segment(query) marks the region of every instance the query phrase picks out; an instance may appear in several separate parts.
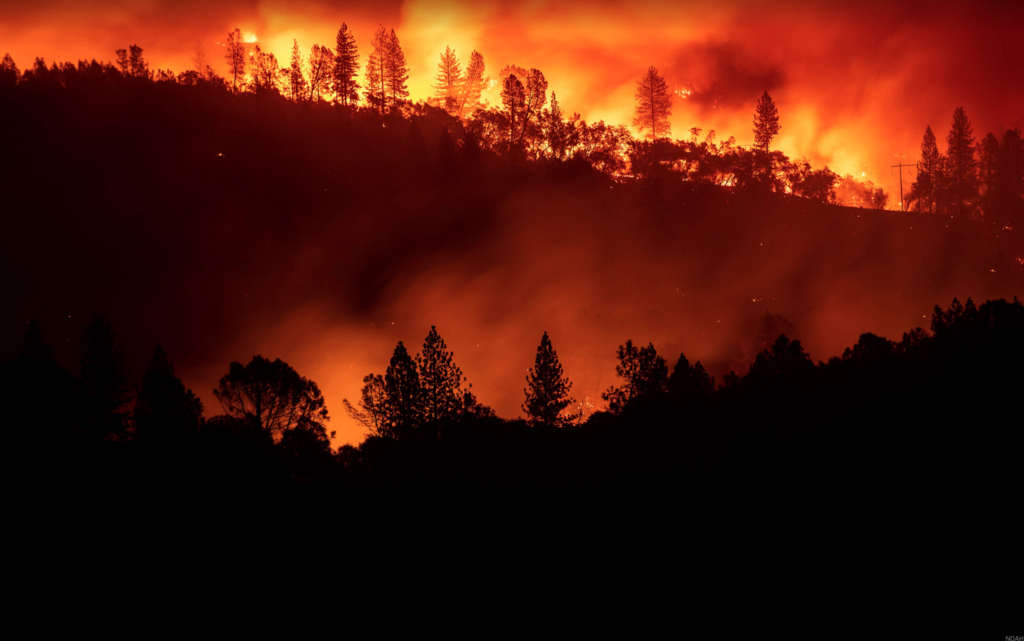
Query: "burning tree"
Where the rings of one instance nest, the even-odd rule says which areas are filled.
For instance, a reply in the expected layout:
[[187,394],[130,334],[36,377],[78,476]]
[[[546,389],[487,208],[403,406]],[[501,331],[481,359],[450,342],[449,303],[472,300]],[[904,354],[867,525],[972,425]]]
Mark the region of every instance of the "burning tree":
[[404,54],[394,30],[389,32],[379,25],[371,41],[373,51],[369,57],[366,70],[367,84],[366,99],[383,114],[388,108],[395,109],[409,95],[406,82],[409,76]]
[[482,92],[488,81],[484,78],[485,64],[483,56],[478,51],[473,51],[461,83],[458,108],[456,116],[461,118],[468,113],[473,113],[478,108]]
[[445,52],[441,54],[434,85],[435,97],[442,108],[454,115],[458,110],[458,98],[460,93],[460,86],[463,82],[461,65],[454,51],[450,47],[446,46]]

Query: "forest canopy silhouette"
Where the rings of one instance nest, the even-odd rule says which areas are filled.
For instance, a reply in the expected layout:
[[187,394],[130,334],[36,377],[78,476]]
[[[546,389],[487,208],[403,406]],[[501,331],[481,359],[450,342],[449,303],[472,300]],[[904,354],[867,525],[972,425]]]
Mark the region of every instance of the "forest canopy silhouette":
[[[498,484],[644,482],[766,473],[782,459],[803,470],[829,467],[849,471],[881,438],[892,439],[892,457],[910,456],[925,424],[935,424],[938,451],[958,422],[1011,397],[1021,384],[1024,272],[1024,144],[1019,127],[976,133],[966,108],[950,103],[947,122],[919,123],[923,138],[905,189],[893,194],[861,176],[787,156],[779,140],[801,124],[764,87],[749,102],[742,146],[733,132],[673,129],[673,110],[702,91],[670,85],[663,65],[635,69],[631,127],[563,111],[558,88],[541,70],[446,46],[437,53],[430,96],[416,95],[402,30],[378,24],[367,49],[344,22],[329,43],[304,47],[294,38],[289,59],[280,59],[236,27],[214,51],[197,45],[188,70],[155,69],[138,43],[113,50],[111,61],[0,63],[0,185],[9,222],[1,264],[11,313],[3,315],[2,387],[15,411],[19,440],[31,448],[86,449],[125,474],[140,455],[188,463],[195,480],[245,479],[276,485],[474,481]],[[1013,451],[1019,434],[992,425],[966,438],[979,449],[988,438]],[[886,435],[863,425],[878,418],[914,424]]]

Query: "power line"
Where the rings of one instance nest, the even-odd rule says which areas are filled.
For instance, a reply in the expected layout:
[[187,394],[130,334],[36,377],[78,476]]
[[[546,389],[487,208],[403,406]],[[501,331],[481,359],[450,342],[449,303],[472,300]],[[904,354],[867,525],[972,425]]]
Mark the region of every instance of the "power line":
[[902,182],[902,172],[904,168],[913,169],[919,172],[919,163],[915,163],[914,165],[904,165],[902,162],[897,165],[892,165],[891,168],[899,168],[900,172],[899,176],[900,184],[900,200],[901,212],[905,211],[904,202]]

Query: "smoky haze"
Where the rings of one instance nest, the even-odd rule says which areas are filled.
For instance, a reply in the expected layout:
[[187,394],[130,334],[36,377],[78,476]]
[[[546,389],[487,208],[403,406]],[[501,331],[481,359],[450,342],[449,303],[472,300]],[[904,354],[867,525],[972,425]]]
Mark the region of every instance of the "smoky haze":
[[[202,398],[209,416],[220,410],[211,392],[231,361],[247,361],[255,354],[282,358],[323,388],[340,442],[359,442],[363,431],[342,414],[341,398],[356,400],[363,375],[383,372],[398,339],[415,352],[435,324],[482,402],[509,418],[519,414],[527,372],[543,331],[549,332],[579,400],[600,407],[599,393],[613,383],[615,348],[627,339],[655,345],[672,366],[681,351],[717,376],[746,366],[764,313],[784,315],[815,360],[837,355],[867,329],[892,338],[927,322],[933,305],[960,299],[1020,296],[1019,281],[1007,280],[999,263],[1020,247],[920,214],[763,207],[722,197],[651,193],[595,179],[495,176],[455,194],[365,170],[387,166],[365,140],[345,129],[313,132],[296,106],[225,123],[200,110],[195,121],[148,103],[134,112],[82,111],[47,115],[20,112],[10,121],[48,132],[8,179],[24,207],[13,229],[38,242],[4,249],[10,309],[4,335],[18,336],[22,323],[37,315],[63,363],[74,364],[79,333],[88,313],[108,313],[124,342],[136,377],[157,342],[163,344],[182,377]],[[631,123],[635,79],[650,63],[662,67],[671,86],[695,89],[674,104],[673,135],[682,139],[693,125],[749,145],[752,107],[761,91],[772,90],[783,121],[778,147],[843,173],[859,171],[896,195],[888,164],[914,160],[926,123],[942,138],[954,107],[966,106],[979,137],[1020,121],[1024,99],[1020,44],[1012,35],[1022,10],[974,12],[939,3],[896,6],[869,3],[836,12],[806,3],[736,3],[712,9],[677,4],[591,3],[353,4],[248,2],[231,4],[151,3],[144,8],[57,2],[15,8],[4,18],[0,38],[24,69],[37,54],[52,60],[113,57],[113,50],[138,42],[153,67],[187,68],[189,49],[200,38],[213,47],[233,25],[257,36],[283,60],[292,42],[330,44],[342,19],[354,27],[364,59],[377,21],[396,26],[410,61],[412,99],[427,97],[439,50],[450,42],[465,60],[474,47],[484,53],[491,77],[509,63],[542,69],[566,110],[613,123]],[[438,132],[423,125],[429,152],[435,155]],[[92,132],[69,144],[63,127]],[[72,188],[46,183],[51,176],[71,176]]]

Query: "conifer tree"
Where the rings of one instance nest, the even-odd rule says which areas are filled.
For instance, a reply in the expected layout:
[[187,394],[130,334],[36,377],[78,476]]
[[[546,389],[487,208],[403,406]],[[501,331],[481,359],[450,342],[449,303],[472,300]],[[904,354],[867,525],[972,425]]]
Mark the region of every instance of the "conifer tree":
[[82,342],[82,354],[80,362],[80,377],[81,389],[84,397],[83,430],[96,437],[121,437],[127,433],[128,425],[123,409],[131,397],[127,370],[124,364],[123,353],[110,322],[102,316],[95,316],[86,327]]
[[400,340],[395,349],[384,378],[384,390],[386,401],[387,424],[393,437],[399,439],[406,437],[421,423],[423,392],[421,387],[419,374],[416,363]]
[[538,348],[534,366],[526,378],[528,385],[524,390],[526,399],[522,407],[531,425],[561,427],[567,419],[560,414],[575,401],[567,395],[573,385],[567,378],[563,378],[563,369],[546,331]]
[[228,34],[228,40],[226,46],[225,58],[228,64],[230,74],[232,78],[232,89],[237,92],[239,81],[244,81],[246,60],[245,51],[245,47],[240,29],[237,28]]
[[383,114],[386,108],[387,84],[388,52],[390,44],[389,36],[383,26],[379,26],[371,41],[372,51],[367,61],[366,74],[366,100]]
[[658,355],[653,345],[649,343],[647,347],[638,348],[632,344],[630,339],[618,348],[617,355],[619,363],[616,367],[616,373],[624,382],[619,386],[612,386],[602,394],[602,399],[609,402],[609,410],[613,413],[621,412],[629,403],[639,398],[650,396],[666,391],[668,387],[668,372],[667,365],[662,357]]
[[186,389],[181,380],[175,375],[174,370],[164,350],[158,345],[142,379],[133,414],[137,437],[142,440],[171,439],[198,431],[202,420],[203,405],[190,389]]
[[997,190],[995,184],[998,173],[1000,145],[999,139],[992,133],[988,133],[982,141],[978,143],[978,169],[980,182],[984,190],[984,200],[986,213],[992,210],[992,200]]
[[8,52],[0,62],[0,88],[9,88],[13,87],[18,83],[20,72],[14,60]]
[[542,72],[536,69],[531,69],[527,75],[525,85],[525,99],[521,116],[520,131],[517,143],[522,144],[526,137],[530,122],[540,113],[547,101],[546,92],[548,84]]
[[754,132],[755,148],[765,153],[769,151],[770,143],[780,130],[778,110],[769,94],[765,91],[757,104],[754,119]]
[[555,93],[553,92],[551,98],[551,105],[549,110],[545,113],[543,118],[544,126],[544,134],[550,156],[554,159],[558,160],[562,160],[565,154],[567,143],[567,126],[562,117],[562,113]]
[[149,78],[149,70],[148,65],[144,59],[143,54],[143,49],[134,44],[130,46],[129,63],[129,69],[131,76],[139,78]]
[[424,342],[422,352],[416,358],[422,392],[422,417],[425,424],[435,425],[456,418],[462,397],[461,386],[464,379],[461,370],[453,363],[453,356],[442,339],[433,325]]
[[987,197],[988,205],[993,212],[993,221],[1016,228],[1024,228],[1024,142],[1020,129],[1007,129],[1001,139],[996,157],[991,197]]
[[462,81],[458,109],[456,115],[461,118],[472,114],[478,107],[480,103],[480,98],[487,81],[484,77],[485,65],[483,56],[478,51],[473,51],[465,71],[465,76]]
[[259,45],[255,45],[252,52],[251,61],[251,91],[256,92],[268,92],[279,93],[278,83],[281,72],[279,64],[274,54],[262,51]]
[[453,115],[457,112],[461,85],[463,81],[461,64],[454,51],[450,47],[446,46],[445,52],[440,55],[434,87],[435,95],[442,107],[449,113]]
[[19,353],[19,357],[35,361],[50,361],[52,358],[52,348],[44,343],[42,337],[41,326],[35,318],[32,318],[29,323],[28,329],[24,338]]
[[954,214],[962,216],[970,214],[978,195],[977,172],[977,162],[974,156],[975,144],[972,126],[963,107],[958,107],[954,112],[953,122],[946,140],[948,147],[946,155],[948,172],[950,205]]
[[202,40],[198,40],[196,43],[192,53],[190,59],[193,64],[193,69],[200,78],[208,78],[208,69],[210,69],[210,59],[205,45]]
[[338,103],[347,106],[353,106],[358,103],[360,87],[356,79],[359,68],[358,62],[359,54],[354,36],[344,22],[337,33],[333,73],[332,75],[333,89]]
[[635,117],[633,123],[648,140],[655,140],[668,136],[671,130],[668,118],[671,114],[671,99],[666,82],[659,74],[655,67],[651,66],[644,75],[637,81]]
[[406,60],[398,38],[393,28],[388,37],[386,64],[385,68],[387,99],[389,107],[395,111],[409,94],[407,83],[409,76]]
[[693,398],[710,395],[714,390],[714,378],[709,375],[699,361],[691,366],[685,355],[681,353],[678,361],[668,382],[669,391],[675,396],[685,398]]
[[935,212],[935,195],[936,183],[940,181],[938,175],[941,169],[940,162],[940,153],[937,146],[936,138],[930,127],[927,125],[921,145],[921,155],[918,174],[915,180],[911,185],[910,193],[907,199],[918,203],[917,207],[919,211]]
[[303,64],[302,55],[298,45],[297,40],[293,39],[293,45],[290,68],[288,73],[290,98],[296,102],[300,102],[303,98],[305,93],[306,83],[305,77],[303,73]]
[[118,49],[115,51],[116,59],[116,64],[118,68],[124,76],[129,75],[130,64],[129,61],[127,49]]
[[521,115],[525,107],[526,101],[526,92],[522,83],[515,74],[510,74],[503,80],[503,89],[501,95],[503,105],[505,109],[505,114],[508,124],[508,149],[510,153],[516,140],[516,132],[522,117]]

